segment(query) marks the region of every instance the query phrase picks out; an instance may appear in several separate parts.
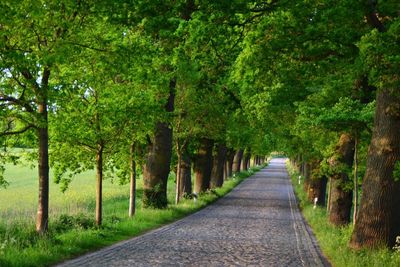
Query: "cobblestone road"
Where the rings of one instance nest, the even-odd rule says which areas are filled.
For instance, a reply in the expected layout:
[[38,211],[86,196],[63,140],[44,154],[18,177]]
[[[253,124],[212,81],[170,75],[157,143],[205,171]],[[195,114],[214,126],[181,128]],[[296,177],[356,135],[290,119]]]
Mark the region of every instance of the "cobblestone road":
[[329,266],[328,262],[322,257],[313,235],[301,216],[285,167],[285,159],[273,159],[267,167],[244,181],[230,193],[213,204],[202,210],[177,222],[158,229],[143,235],[64,263],[59,266],[199,266]]

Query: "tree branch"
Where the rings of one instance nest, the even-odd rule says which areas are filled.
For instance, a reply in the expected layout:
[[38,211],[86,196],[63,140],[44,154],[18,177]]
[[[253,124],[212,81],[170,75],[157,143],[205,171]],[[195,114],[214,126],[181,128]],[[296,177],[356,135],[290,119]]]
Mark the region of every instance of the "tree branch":
[[377,1],[375,0],[367,0],[367,12],[366,16],[368,24],[375,28],[380,32],[385,32],[386,30],[383,24],[379,19],[377,13]]
[[34,113],[34,110],[31,105],[30,105],[26,102],[24,100],[18,99],[13,97],[0,94],[0,102],[10,102],[15,105],[17,105],[26,109],[26,111],[30,113]]
[[89,45],[83,44],[72,42],[64,42],[68,44],[77,46],[90,49],[95,51],[102,52],[110,52],[109,50],[105,49],[98,48],[94,47],[92,47]]
[[29,71],[30,70],[24,69],[26,70],[22,70],[21,73],[26,80],[30,82],[33,86],[33,90],[35,94],[39,94],[38,93],[40,90],[40,88],[36,81],[35,81],[33,76],[32,75]]
[[27,125],[23,128],[19,130],[11,131],[10,131],[12,127],[12,122],[14,121],[9,121],[7,125],[7,129],[6,129],[2,132],[0,132],[0,136],[5,136],[21,134],[29,130],[30,129],[34,128],[34,125],[31,124]]

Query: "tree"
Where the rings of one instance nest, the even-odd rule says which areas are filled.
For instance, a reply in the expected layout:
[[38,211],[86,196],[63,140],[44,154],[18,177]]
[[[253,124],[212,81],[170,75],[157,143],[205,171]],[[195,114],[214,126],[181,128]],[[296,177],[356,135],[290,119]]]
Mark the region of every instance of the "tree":
[[37,145],[39,191],[36,227],[37,232],[42,233],[48,230],[49,182],[49,164],[48,147],[49,143],[48,122],[48,112],[52,102],[54,93],[57,89],[57,84],[52,82],[51,77],[57,73],[58,64],[68,62],[68,53],[74,49],[79,49],[79,44],[75,43],[74,34],[86,27],[85,20],[90,3],[75,2],[65,3],[61,1],[54,1],[50,3],[45,3],[34,1],[20,1],[12,3],[6,2],[0,4],[1,14],[0,26],[1,30],[0,52],[1,62],[1,79],[0,100],[2,109],[7,110],[5,115],[7,122],[2,130],[2,136],[24,133],[28,131],[34,131],[36,136],[34,141]]
[[[148,127],[141,119],[150,123],[152,111],[157,111],[151,106],[153,102],[151,92],[141,80],[142,70],[136,69],[139,65],[125,56],[135,50],[144,52],[140,43],[132,43],[130,39],[132,32],[125,30],[125,40],[121,46],[120,39],[121,31],[110,24],[100,22],[95,29],[98,36],[90,43],[100,49],[88,49],[76,55],[74,63],[64,68],[60,75],[60,79],[64,81],[62,94],[58,97],[52,123],[53,130],[52,135],[54,146],[52,151],[53,163],[57,183],[62,183],[62,191],[66,189],[74,174],[90,168],[96,168],[96,225],[102,225],[102,185],[104,174],[107,170],[112,172],[115,167],[125,168],[115,159],[115,155],[124,156],[119,150],[125,149],[127,155],[130,147],[130,164],[126,164],[133,176],[135,171],[134,152],[132,148]],[[124,58],[128,63],[115,64]],[[136,71],[134,75],[130,73],[132,69]],[[134,56],[136,61],[140,56]],[[145,64],[145,59],[140,62]],[[65,176],[68,171],[69,175]]]
[[[168,203],[167,198],[167,181],[170,170],[171,157],[172,153],[172,130],[168,124],[168,122],[157,122],[155,127],[154,138],[149,142],[147,159],[143,171],[144,181],[143,192],[143,203],[145,207],[149,207],[162,208],[166,207]],[[165,106],[165,111],[171,113],[174,108],[174,102],[176,81],[171,79],[169,87],[170,89],[168,100]]]
[[[400,29],[400,20],[393,7],[397,7],[395,1],[390,1],[386,3],[380,3],[376,7],[377,1],[365,1],[367,22],[374,28],[371,32],[363,37],[360,44],[360,55],[367,68],[369,81],[378,88],[376,99],[376,107],[372,139],[369,147],[367,161],[367,168],[363,184],[363,193],[360,205],[359,216],[354,228],[350,243],[352,248],[370,247],[374,248],[382,246],[393,247],[396,238],[400,233],[400,218],[397,213],[400,202],[400,183],[395,174],[400,162],[400,130],[398,126],[400,122],[400,111],[398,103],[400,104],[398,71],[399,63],[398,55],[400,51],[398,46]],[[383,20],[382,16],[388,19]]]
[[[144,168],[144,187],[143,202],[144,206],[150,206],[158,208],[163,208],[167,206],[167,197],[166,193],[167,181],[170,170],[171,157],[172,153],[172,130],[170,124],[171,118],[169,118],[174,109],[174,100],[176,93],[176,85],[177,81],[174,64],[171,64],[174,50],[179,44],[179,35],[175,34],[180,25],[191,19],[191,15],[196,7],[193,0],[179,1],[179,3],[163,2],[163,4],[144,1],[137,5],[136,10],[139,17],[143,18],[142,23],[143,27],[152,37],[154,42],[163,47],[163,53],[159,54],[161,61],[160,68],[162,76],[161,79],[168,80],[168,92],[165,98],[160,97],[160,101],[161,105],[165,104],[165,115],[163,119],[156,123],[153,139],[149,142],[147,159]],[[166,103],[162,100],[168,99]],[[146,16],[150,11],[150,16]]]

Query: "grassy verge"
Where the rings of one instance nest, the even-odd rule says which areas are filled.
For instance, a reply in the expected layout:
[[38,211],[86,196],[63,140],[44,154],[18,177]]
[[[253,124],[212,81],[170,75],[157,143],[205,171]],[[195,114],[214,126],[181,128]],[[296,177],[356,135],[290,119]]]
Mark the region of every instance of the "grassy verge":
[[[49,226],[50,232],[43,236],[39,236],[35,233],[33,224],[26,221],[0,224],[0,266],[47,266],[64,260],[114,243],[140,234],[147,231],[177,220],[185,216],[198,211],[227,193],[242,181],[261,168],[253,168],[248,171],[237,174],[225,182],[223,187],[200,195],[196,202],[190,199],[185,199],[178,205],[170,204],[167,209],[160,210],[139,208],[134,218],[127,218],[128,204],[126,197],[120,198],[116,197],[108,199],[104,206],[104,221],[103,226],[99,228],[94,225],[92,216],[85,213],[72,215],[62,214],[52,220]],[[174,198],[172,185],[169,186],[168,198],[172,203]]]
[[312,228],[314,233],[323,252],[334,267],[351,267],[356,266],[365,267],[369,266],[390,267],[400,266],[400,251],[391,251],[387,249],[383,250],[367,250],[355,251],[348,248],[348,243],[350,239],[353,228],[352,225],[337,228],[330,224],[327,219],[327,212],[325,208],[318,207],[314,210],[312,204],[308,201],[305,193],[302,188],[303,184],[299,185],[297,178],[299,174],[295,172],[288,166],[295,192],[300,203],[300,207],[305,218]]

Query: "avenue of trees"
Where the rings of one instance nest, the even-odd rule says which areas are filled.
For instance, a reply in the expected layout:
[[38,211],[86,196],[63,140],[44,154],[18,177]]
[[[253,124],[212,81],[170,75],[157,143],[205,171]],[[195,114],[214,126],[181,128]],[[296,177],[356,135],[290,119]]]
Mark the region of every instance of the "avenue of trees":
[[[304,186],[311,200],[318,197],[318,204],[327,206],[330,222],[338,227],[354,222],[354,229],[349,245],[354,248],[393,247],[396,237],[400,235],[400,215],[397,211],[400,204],[400,35],[399,2],[395,0],[325,1],[237,0],[180,0],[168,1],[134,0],[108,1],[62,0],[46,1],[17,0],[0,2],[0,138],[1,144],[0,165],[16,160],[11,148],[21,146],[32,148],[38,168],[39,197],[36,228],[39,233],[47,232],[49,215],[49,176],[50,166],[62,190],[66,190],[75,174],[90,169],[96,170],[96,224],[102,224],[102,181],[110,174],[131,185],[130,216],[135,214],[135,187],[137,172],[144,173],[143,207],[164,208],[168,205],[166,193],[168,176],[171,171],[176,172],[176,201],[221,186],[227,177],[254,164],[260,164],[271,151],[284,151],[302,174]],[[0,186],[7,188],[7,179],[0,174]]]

